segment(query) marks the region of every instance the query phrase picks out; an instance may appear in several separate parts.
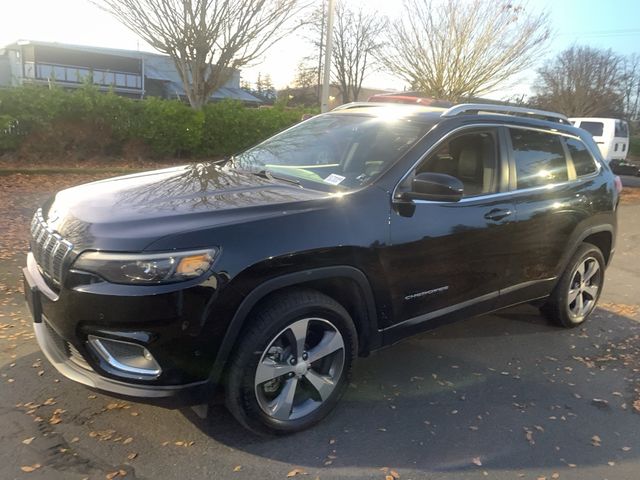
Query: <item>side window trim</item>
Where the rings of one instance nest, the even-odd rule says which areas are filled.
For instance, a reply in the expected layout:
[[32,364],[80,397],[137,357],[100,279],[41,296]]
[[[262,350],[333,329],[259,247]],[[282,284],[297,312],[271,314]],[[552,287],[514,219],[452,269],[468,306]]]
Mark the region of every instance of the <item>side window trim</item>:
[[567,165],[567,181],[570,182],[575,181],[577,178],[576,170],[571,156],[570,151],[565,138],[561,136],[560,140],[564,152],[566,167]]
[[[561,136],[567,138],[573,138],[582,141],[580,137],[574,134],[570,134],[565,132],[550,132],[549,130],[539,127],[511,124],[495,123],[490,122],[486,123],[475,123],[459,126],[450,130],[422,153],[420,157],[403,175],[396,183],[392,190],[391,201],[397,201],[401,199],[398,192],[402,185],[422,162],[444,141],[454,134],[470,129],[479,128],[493,128],[503,131],[503,140],[504,144],[509,146],[499,156],[501,162],[506,162],[510,173],[508,181],[507,189],[493,194],[464,198],[457,203],[478,200],[500,196],[511,195],[525,190],[518,190],[511,187],[511,182],[515,183],[515,173],[511,173],[513,167],[513,172],[515,172],[515,164],[513,161],[513,152],[508,133],[508,128],[517,128],[545,132]],[[559,183],[540,187],[533,187],[527,190],[536,190],[552,188],[563,183]],[[597,170],[594,174],[587,177],[578,177],[578,181],[595,176],[600,172],[601,168],[599,160],[597,163]],[[431,201],[422,200],[413,202],[422,203],[432,203]]]
[[[452,131],[431,147],[409,171],[401,181],[397,184],[396,189],[408,179],[413,177],[422,164],[429,159],[434,152],[446,141],[451,141],[461,136],[484,132],[489,133],[493,137],[496,160],[496,165],[493,182],[495,191],[490,193],[482,193],[474,195],[466,196],[462,200],[471,201],[476,198],[480,198],[501,193],[506,191],[506,180],[508,176],[508,168],[505,161],[506,147],[505,149],[503,126],[475,124],[456,131]],[[506,174],[504,168],[507,167]]]
[[[563,144],[565,147],[566,152],[569,166],[574,175],[573,180],[581,180],[585,178],[589,178],[598,174],[600,170],[600,164],[593,154],[591,150],[585,142],[581,139],[573,139],[583,145],[591,160],[595,168],[595,171],[585,175],[578,176],[576,172],[575,165],[573,158],[566,142],[566,138],[563,138]],[[570,177],[570,182],[572,179]]]
[[[538,128],[531,128],[524,126],[509,125],[504,127],[506,131],[506,140],[509,146],[508,154],[509,160],[509,186],[510,192],[516,192],[531,191],[541,189],[546,189],[583,179],[589,176],[577,177],[575,173],[575,168],[571,159],[570,154],[566,145],[565,139],[570,138],[578,140],[584,144],[580,138],[572,135],[568,135],[563,132],[555,132]],[[509,130],[513,129],[532,130],[551,135],[556,135],[560,137],[560,141],[564,153],[567,170],[567,180],[560,182],[537,186],[522,188],[517,188],[517,169],[515,159],[515,153]],[[599,173],[599,167],[596,171],[593,175]]]

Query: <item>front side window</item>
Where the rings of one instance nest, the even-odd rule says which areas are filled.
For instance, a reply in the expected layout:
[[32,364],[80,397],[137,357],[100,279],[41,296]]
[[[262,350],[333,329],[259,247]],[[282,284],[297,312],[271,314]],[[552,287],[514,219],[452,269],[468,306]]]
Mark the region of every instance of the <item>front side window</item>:
[[285,175],[297,180],[304,180],[321,184],[351,188],[357,188],[370,182],[405,153],[430,129],[433,125],[405,118],[393,118],[354,114],[329,114],[310,119],[234,157],[231,162],[232,168],[257,172],[264,170],[280,175]]
[[580,123],[580,128],[581,128],[589,132],[593,137],[599,137],[603,135],[604,126],[605,125],[601,122],[584,121]]
[[566,138],[566,144],[572,159],[577,176],[579,177],[591,174],[596,172],[597,168],[593,157],[585,145],[581,141],[570,138]]
[[444,142],[416,169],[416,174],[423,173],[437,173],[446,174],[458,178],[464,185],[463,196],[467,197],[495,193],[497,189],[497,175],[498,155],[495,131],[479,131],[471,133],[462,134]]
[[548,133],[531,130],[519,129],[510,129],[511,140],[516,168],[517,188],[522,189],[543,186],[562,182],[568,180],[568,173],[566,160],[560,136]]

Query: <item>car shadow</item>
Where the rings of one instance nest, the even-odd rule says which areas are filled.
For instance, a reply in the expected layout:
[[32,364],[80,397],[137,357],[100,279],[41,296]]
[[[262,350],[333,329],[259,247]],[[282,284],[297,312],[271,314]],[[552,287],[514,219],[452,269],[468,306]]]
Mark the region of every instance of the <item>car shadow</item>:
[[491,469],[554,468],[565,466],[605,465],[637,457],[640,416],[632,412],[633,393],[629,381],[633,367],[618,360],[609,360],[600,365],[588,361],[607,354],[616,343],[640,332],[638,322],[598,309],[585,327],[569,330],[553,327],[531,307],[524,306],[493,315],[473,318],[411,338],[356,362],[351,385],[335,412],[312,429],[291,436],[264,438],[245,431],[222,406],[212,407],[207,418],[202,419],[186,408],[183,413],[195,426],[212,439],[234,449],[267,459],[314,468],[359,467],[378,468],[387,466],[427,471],[455,471],[478,468],[477,463]]

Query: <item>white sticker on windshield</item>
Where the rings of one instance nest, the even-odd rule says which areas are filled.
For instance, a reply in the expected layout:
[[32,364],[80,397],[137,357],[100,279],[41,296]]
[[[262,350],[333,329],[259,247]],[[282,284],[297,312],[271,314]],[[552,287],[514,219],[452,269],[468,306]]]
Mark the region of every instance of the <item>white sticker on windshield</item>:
[[332,185],[337,185],[344,181],[346,177],[333,173],[326,178],[325,177],[324,182]]

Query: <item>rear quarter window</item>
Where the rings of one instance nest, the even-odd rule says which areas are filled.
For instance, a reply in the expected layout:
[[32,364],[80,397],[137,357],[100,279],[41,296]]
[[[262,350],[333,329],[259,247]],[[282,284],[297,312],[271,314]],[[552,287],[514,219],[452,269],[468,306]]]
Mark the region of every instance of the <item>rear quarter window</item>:
[[570,138],[566,138],[566,144],[573,162],[577,177],[589,175],[594,173],[598,170],[594,159],[587,147],[581,141]]
[[615,125],[615,137],[628,137],[629,133],[628,130],[628,126],[627,122],[616,120]]
[[566,159],[560,136],[543,132],[521,129],[510,129],[510,133],[516,167],[517,189],[530,188],[568,181],[568,172]]

